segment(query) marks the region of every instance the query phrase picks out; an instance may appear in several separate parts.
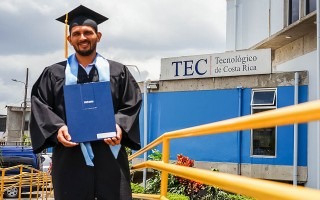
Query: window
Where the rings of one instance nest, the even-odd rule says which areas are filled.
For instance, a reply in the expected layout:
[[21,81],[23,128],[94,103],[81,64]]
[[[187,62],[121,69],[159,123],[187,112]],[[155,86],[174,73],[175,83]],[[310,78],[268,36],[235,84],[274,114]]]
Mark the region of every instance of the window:
[[274,106],[275,104],[275,91],[273,90],[265,90],[257,91],[253,90],[252,92],[253,92],[252,96],[251,105],[258,106],[258,105],[267,106],[267,105]]
[[[274,127],[269,128],[253,129],[251,131],[251,155],[254,156],[272,157],[276,156],[276,128]],[[276,89],[272,88],[267,88],[265,89],[253,89],[251,97],[251,105],[252,115],[257,113],[266,111],[276,109]]]
[[299,19],[299,9],[300,11],[299,6],[300,8],[299,4],[299,0],[289,0],[289,24],[291,24]]
[[287,17],[288,26],[289,25],[297,21],[303,17],[311,13],[316,10],[316,0],[286,0],[287,4],[286,5],[288,14],[287,12],[288,19]]
[[24,130],[24,131],[28,131],[29,129],[29,121],[25,121]]
[[316,0],[306,0],[306,14],[308,14],[316,10]]

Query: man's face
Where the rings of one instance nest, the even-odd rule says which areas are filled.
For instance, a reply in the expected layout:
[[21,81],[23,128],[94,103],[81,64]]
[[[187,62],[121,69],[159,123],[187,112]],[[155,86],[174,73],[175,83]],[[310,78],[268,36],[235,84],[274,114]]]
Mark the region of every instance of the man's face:
[[71,29],[70,35],[68,36],[68,40],[69,42],[74,48],[77,53],[82,56],[86,56],[90,55],[96,51],[96,47],[98,42],[99,42],[101,37],[101,33],[100,32],[96,33],[94,29],[90,26],[76,26]]

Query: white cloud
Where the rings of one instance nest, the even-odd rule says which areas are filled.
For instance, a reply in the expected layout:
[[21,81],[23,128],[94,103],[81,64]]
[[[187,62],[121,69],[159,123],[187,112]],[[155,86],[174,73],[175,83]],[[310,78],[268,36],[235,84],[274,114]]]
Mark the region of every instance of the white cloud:
[[[0,70],[0,114],[5,114],[4,105],[20,105],[24,90],[23,85],[12,81],[12,78],[24,81],[27,66],[29,70],[29,86],[28,91],[30,95],[30,88],[42,71],[44,67],[63,60],[63,49],[64,25],[54,20],[80,4],[82,4],[105,15],[111,19],[99,26],[103,36],[101,41],[98,45],[98,51],[105,57],[130,65],[134,65],[139,68],[140,76],[135,67],[131,67],[132,73],[140,80],[150,79],[154,80],[159,78],[161,58],[203,54],[223,52],[225,48],[226,6],[225,0],[190,0],[186,1],[180,0],[134,0],[108,0],[98,0],[94,1],[88,0],[69,1],[59,0],[52,1],[34,0],[0,0],[0,26],[2,27],[0,41],[1,45],[0,54],[1,65]],[[71,54],[73,49],[69,48]]]

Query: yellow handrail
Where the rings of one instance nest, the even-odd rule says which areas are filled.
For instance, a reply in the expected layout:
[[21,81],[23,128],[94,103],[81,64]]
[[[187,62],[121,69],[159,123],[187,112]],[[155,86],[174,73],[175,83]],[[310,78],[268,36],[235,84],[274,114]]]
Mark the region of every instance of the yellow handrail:
[[[297,123],[303,123],[320,119],[320,100],[314,101],[286,107],[245,116],[221,121],[207,124],[184,129],[169,132],[165,133],[145,147],[128,157],[130,160],[152,149],[163,142],[163,160],[163,164],[168,163],[170,153],[169,149],[170,139],[190,137],[213,134],[227,133],[242,130],[253,129],[286,125]],[[320,191],[306,188],[290,187],[290,194],[283,194],[283,191],[288,191],[284,185],[273,182],[271,183],[278,186],[281,192],[274,192],[275,197],[285,199],[296,199],[291,194],[306,196],[310,192],[320,199]],[[241,191],[242,194],[259,198],[265,194],[261,191],[257,191],[254,184],[250,183],[253,179],[241,176],[237,176],[233,175],[232,177],[237,177],[238,179],[251,180],[247,182],[248,186],[245,191]],[[168,173],[172,173],[171,169],[163,172],[162,171],[161,180],[161,197],[166,196],[167,190]],[[147,167],[152,165],[143,163],[132,167],[135,169],[139,168],[142,166]],[[226,184],[237,182],[231,179],[230,181],[224,180]],[[270,185],[266,185],[262,190],[269,190]],[[209,183],[216,187],[217,183],[214,181]],[[213,172],[206,171],[206,176]],[[227,191],[232,191],[234,190],[228,187]],[[265,181],[264,179],[259,181]]]
[[[53,188],[50,187],[51,181],[51,176],[45,172],[40,171],[31,167],[23,165],[12,166],[14,167],[4,168],[0,168],[1,172],[0,181],[1,184],[0,189],[0,200],[2,200],[4,192],[11,188],[15,187],[19,188],[19,194],[18,199],[21,199],[21,190],[24,185],[24,187],[29,186],[30,188],[29,192],[30,192],[29,198],[31,199],[33,190],[32,189],[33,185],[37,187],[37,200],[38,198],[39,190],[43,191],[42,192],[42,199],[45,197],[47,200],[48,192],[51,193],[51,189]],[[20,173],[15,175],[7,175],[6,172],[14,169],[19,169]],[[27,172],[23,170],[28,170],[28,172]],[[47,190],[49,186],[50,190]]]
[[160,195],[152,194],[133,194],[133,198],[136,198],[141,199],[139,198],[149,200],[160,199]]
[[268,111],[258,113],[251,115],[240,117],[207,124],[184,129],[169,132],[165,133],[155,140],[129,157],[129,160],[138,157],[138,156],[162,143],[164,138],[172,139],[177,138],[181,138],[198,136],[202,135],[217,134],[235,131],[261,128],[292,124],[296,123],[300,123],[307,122],[320,119],[320,99],[315,101],[309,102]]
[[213,172],[208,170],[200,169],[189,167],[181,166],[173,164],[164,163],[160,161],[146,161],[146,162],[138,164],[133,168],[137,169],[146,168],[151,168],[163,171],[170,172],[170,173],[180,177],[195,180],[195,181],[210,185],[213,185],[225,190],[236,193],[254,197],[260,200],[283,199],[281,200],[300,199],[298,200],[306,199],[311,200],[316,199],[320,199],[320,191],[312,189],[299,186],[294,187],[294,186],[288,184],[252,178],[236,175],[219,172]]

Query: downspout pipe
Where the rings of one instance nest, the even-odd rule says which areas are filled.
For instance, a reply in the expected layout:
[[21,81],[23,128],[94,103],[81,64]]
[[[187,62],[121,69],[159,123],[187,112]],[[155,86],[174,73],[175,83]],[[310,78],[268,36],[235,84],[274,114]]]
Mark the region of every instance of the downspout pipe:
[[[147,80],[145,81],[144,82],[144,91],[143,95],[144,95],[143,101],[144,113],[144,120],[143,124],[144,126],[143,141],[143,145],[144,147],[147,146],[148,141],[147,143],[148,136],[147,138],[148,126],[148,88],[147,88],[149,81]],[[143,170],[143,187],[146,188],[146,186],[147,170],[145,167]],[[145,152],[143,156],[143,159],[145,163],[147,160],[147,152]]]
[[[238,4],[237,0],[234,0],[234,51],[237,51],[237,37],[238,27],[237,23],[238,9]],[[237,173],[239,175],[241,175],[241,148],[242,132],[238,130],[237,135],[238,155]],[[238,104],[239,102],[238,111],[238,115],[240,118],[241,114],[242,96],[242,86],[237,86],[238,92]]]
[[237,49],[237,23],[238,7],[237,0],[234,0],[234,11],[235,9],[234,18],[234,51],[238,50]]
[[[316,6],[317,18],[316,22],[317,26],[317,84],[316,91],[318,101],[320,98],[320,1],[316,1]],[[317,152],[315,153],[316,157],[316,169],[317,189],[320,189],[320,121],[316,121],[317,125],[316,137],[317,145],[316,143],[317,148]]]
[[[294,125],[294,130],[293,153],[293,185],[296,186],[297,186],[298,180],[297,181],[298,175],[298,125],[296,122]],[[299,92],[298,94],[299,80],[299,73],[297,72],[295,72],[294,93],[294,105],[296,105],[298,104],[298,100]]]
[[[238,151],[238,164],[237,169],[238,167],[237,174],[240,175],[241,175],[241,162],[242,162],[241,158],[242,150],[241,152],[242,135],[242,131],[238,131],[237,134]],[[241,117],[242,115],[242,88],[243,90],[242,86],[237,86],[238,92],[238,117]]]

